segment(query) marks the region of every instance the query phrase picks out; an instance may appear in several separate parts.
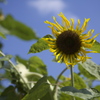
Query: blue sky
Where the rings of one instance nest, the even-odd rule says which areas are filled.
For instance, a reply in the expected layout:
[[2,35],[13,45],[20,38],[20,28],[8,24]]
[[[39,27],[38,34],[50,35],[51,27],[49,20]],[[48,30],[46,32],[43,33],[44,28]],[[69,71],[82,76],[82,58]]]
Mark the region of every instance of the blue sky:
[[[17,20],[27,25],[33,29],[37,34],[40,37],[42,37],[48,34],[51,34],[51,30],[47,27],[48,25],[44,23],[45,20],[49,20],[49,21],[53,22],[52,16],[53,16],[57,17],[57,21],[60,22],[61,22],[61,20],[59,16],[56,14],[60,14],[58,13],[63,12],[68,19],[73,18],[75,19],[75,24],[77,23],[77,19],[80,19],[82,23],[84,20],[84,18],[91,18],[91,20],[89,22],[86,32],[91,29],[95,29],[95,31],[93,35],[100,33],[100,0],[7,0],[7,3],[3,4],[3,3],[0,4],[0,8],[2,8],[4,15],[10,14]],[[47,67],[49,74],[55,77],[57,77],[61,71],[65,68],[65,64],[60,64],[53,62],[52,63],[53,55],[53,54],[47,50],[40,53],[34,54],[27,54],[29,50],[31,45],[37,41],[31,40],[33,41],[23,41],[13,36],[7,36],[7,38],[6,40],[2,40],[2,42],[4,45],[3,51],[5,54],[18,55],[23,58],[27,59],[35,55],[40,57],[44,62],[47,66]],[[90,54],[88,55],[93,57],[92,59],[95,63],[100,64],[100,54]],[[68,77],[69,75],[70,77],[70,72],[68,71],[66,71],[64,75]],[[100,37],[99,35],[96,39],[96,40],[100,42]],[[77,72],[77,67],[74,68],[75,72]]]

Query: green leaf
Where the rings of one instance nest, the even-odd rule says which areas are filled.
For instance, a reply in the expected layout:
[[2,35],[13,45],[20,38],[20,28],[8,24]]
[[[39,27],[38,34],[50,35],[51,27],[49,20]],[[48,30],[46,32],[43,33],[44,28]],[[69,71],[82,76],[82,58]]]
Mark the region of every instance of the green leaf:
[[83,68],[81,64],[78,64],[78,68],[81,74],[83,75],[89,79],[96,79],[96,77],[92,75],[86,70]]
[[[93,91],[100,94],[100,85],[98,85],[94,88],[92,88]],[[95,98],[97,99],[92,99],[95,100],[100,100],[100,97]]]
[[68,86],[61,88],[61,90],[62,92],[71,96],[77,97],[85,100],[91,99],[97,97],[99,97],[100,95],[100,93],[97,93],[95,92],[91,89],[83,89],[77,90],[76,88],[69,86]]
[[10,86],[4,90],[4,93],[3,91],[0,97],[0,100],[20,100],[20,99],[16,93],[15,90],[16,88],[12,86]]
[[87,71],[89,71],[87,72],[94,76],[98,79],[100,80],[100,66],[95,63],[91,60],[90,61],[89,59],[84,62],[85,63],[79,62],[79,64]]
[[[42,39],[39,39],[36,43],[32,45],[28,53],[37,53],[42,51],[45,50],[49,49],[49,47],[47,43],[48,42],[46,42],[41,38]],[[47,35],[42,38],[48,38],[48,37],[53,38],[51,35]]]
[[29,64],[29,69],[31,72],[35,72],[39,73],[43,75],[47,75],[47,71],[46,66],[40,58],[36,56],[34,56],[30,58],[28,62]]
[[100,85],[96,85],[98,86],[95,86],[95,90],[96,88],[100,93]]
[[24,40],[27,40],[38,39],[38,38],[35,33],[31,28],[20,22],[14,19],[11,15],[7,15],[5,19],[4,20],[0,22],[0,25],[4,28],[8,30],[11,35],[14,35]]
[[41,98],[45,95],[47,95],[45,94],[49,91],[50,87],[49,83],[47,83],[47,77],[44,77],[40,79],[36,84],[29,92],[22,100],[37,100]]
[[23,64],[28,68],[28,60],[24,59],[19,56],[15,56],[17,57],[14,59],[18,60],[16,61]]
[[[59,100],[73,100],[72,96],[69,95],[64,93],[65,92],[60,92],[59,97],[58,96]],[[75,100],[83,100],[83,99],[76,97],[75,96]]]
[[[84,81],[80,76],[75,73],[74,74],[74,82],[75,88],[79,89],[86,88],[86,85]],[[61,85],[64,86],[71,86],[71,81],[68,81],[67,79],[63,81],[62,81]]]
[[78,89],[86,88],[86,83],[84,81],[78,74],[74,73],[74,75],[75,87]]
[[49,92],[51,91],[47,92],[48,93],[39,100],[53,100],[53,98],[51,92]]
[[12,55],[7,55],[3,57],[0,57],[0,61],[7,61],[11,59],[12,57]]
[[57,81],[53,78],[55,77],[49,76],[48,77],[48,81],[49,79],[50,83],[55,84],[56,82]]
[[6,37],[1,31],[0,33],[0,37],[4,38],[5,40],[6,38]]
[[91,50],[96,51],[99,53],[100,53],[100,43],[96,41],[93,46],[94,47],[90,48]]

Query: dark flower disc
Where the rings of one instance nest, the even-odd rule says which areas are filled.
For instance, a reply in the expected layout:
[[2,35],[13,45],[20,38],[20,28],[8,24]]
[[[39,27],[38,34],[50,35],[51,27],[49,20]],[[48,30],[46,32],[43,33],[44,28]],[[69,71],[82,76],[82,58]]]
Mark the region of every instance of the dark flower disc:
[[70,30],[69,30],[62,32],[57,38],[56,43],[57,47],[59,50],[60,51],[67,55],[69,55],[74,54],[80,50],[81,45],[81,41],[78,34]]

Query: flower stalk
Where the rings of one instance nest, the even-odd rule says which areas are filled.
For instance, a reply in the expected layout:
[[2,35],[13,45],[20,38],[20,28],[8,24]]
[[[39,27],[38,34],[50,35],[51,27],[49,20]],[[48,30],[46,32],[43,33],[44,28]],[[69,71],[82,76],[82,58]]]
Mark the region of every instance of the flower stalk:
[[66,67],[59,75],[55,83],[55,85],[53,90],[53,94],[54,100],[57,100],[57,88],[59,80],[62,75],[68,68]]
[[71,82],[73,88],[74,86],[74,73],[73,68],[70,64],[70,68],[71,76]]
[[[74,73],[72,65],[70,65],[71,78],[71,82],[73,88],[74,86]],[[72,100],[75,100],[75,97],[72,97]]]

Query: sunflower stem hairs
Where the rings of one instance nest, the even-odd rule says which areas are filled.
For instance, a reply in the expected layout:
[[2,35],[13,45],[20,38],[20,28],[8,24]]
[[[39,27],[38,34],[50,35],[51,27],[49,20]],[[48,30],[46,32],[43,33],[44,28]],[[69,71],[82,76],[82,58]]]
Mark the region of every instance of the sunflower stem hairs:
[[62,19],[62,24],[60,24],[57,22],[55,17],[53,17],[54,23],[47,21],[45,21],[45,23],[50,25],[51,26],[47,26],[52,30],[52,33],[55,38],[43,38],[48,44],[50,48],[50,51],[53,52],[57,62],[61,63],[64,62],[67,66],[70,65],[74,66],[76,63],[81,61],[83,62],[87,60],[85,59],[89,59],[92,57],[89,57],[85,54],[90,53],[96,53],[96,51],[87,51],[86,48],[91,48],[95,42],[94,37],[95,39],[98,35],[98,34],[93,37],[90,39],[91,36],[94,31],[93,29],[90,30],[85,34],[82,33],[86,30],[89,20],[91,19],[89,18],[84,20],[83,24],[81,25],[83,26],[80,26],[80,22],[79,18],[77,21],[77,25],[75,27],[74,25],[74,19],[71,18],[70,21],[67,19],[63,13],[58,14]]

